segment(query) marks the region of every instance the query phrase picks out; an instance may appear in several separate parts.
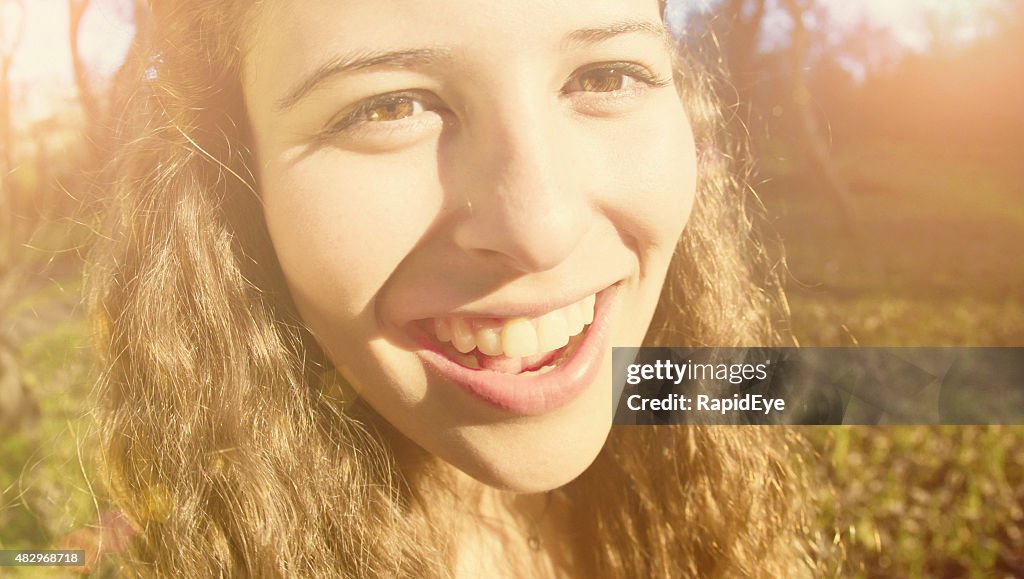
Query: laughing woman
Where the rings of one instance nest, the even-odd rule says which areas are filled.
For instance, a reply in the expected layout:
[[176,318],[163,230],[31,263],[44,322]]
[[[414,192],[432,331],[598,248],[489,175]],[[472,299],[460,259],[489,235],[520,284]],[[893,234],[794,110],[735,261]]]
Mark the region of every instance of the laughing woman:
[[722,133],[707,74],[675,52],[657,0],[480,2],[475,0],[153,1],[152,29],[131,58],[138,83],[126,94],[112,183],[113,212],[92,270],[93,302],[105,371],[101,386],[102,450],[112,500],[136,530],[124,567],[144,576],[438,577],[443,576],[798,576],[811,573],[808,510],[797,441],[784,429],[667,427],[611,428],[612,345],[763,345],[781,342],[771,325],[778,291],[764,272],[731,158],[715,140]]

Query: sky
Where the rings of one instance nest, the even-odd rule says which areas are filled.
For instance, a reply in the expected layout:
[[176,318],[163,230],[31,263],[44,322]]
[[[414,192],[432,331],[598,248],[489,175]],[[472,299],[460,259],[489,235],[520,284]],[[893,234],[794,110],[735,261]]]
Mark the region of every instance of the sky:
[[[24,118],[40,118],[60,104],[74,98],[68,40],[67,0],[23,0],[24,13],[11,12],[14,1],[0,0],[0,33],[20,18],[24,20],[25,32],[11,70],[13,84],[23,89],[15,92],[14,110]],[[944,34],[954,41],[969,40],[985,33],[981,12],[998,0],[818,0],[827,6],[833,23],[848,27],[865,19],[874,25],[888,30],[899,44],[909,50],[924,51],[933,35],[929,30],[928,19],[942,23]],[[81,45],[85,60],[93,73],[101,77],[109,77],[117,69],[133,34],[127,0],[93,0],[84,20]],[[669,0],[670,17],[677,25],[683,21],[681,16],[686,10],[713,0]],[[765,39],[784,38],[789,23],[785,16],[777,15],[766,22]]]
[[[24,0],[24,34],[12,67],[12,76],[17,80],[70,80],[72,76],[69,50],[67,0]],[[88,62],[101,75],[109,74],[116,69],[131,40],[133,32],[130,20],[130,12],[122,6],[124,2],[120,0],[94,0],[84,16],[81,46]],[[4,19],[19,17],[9,9],[0,12]],[[15,5],[7,0],[0,0],[0,5]]]
[[[887,30],[898,44],[907,50],[921,52],[929,47],[933,34],[929,27],[929,21],[938,22],[954,42],[970,41],[985,33],[985,11],[997,4],[1000,0],[816,0],[827,9],[831,25],[839,32],[845,27],[852,27],[861,22],[867,22],[873,26]],[[677,30],[685,26],[685,12],[705,9],[716,0],[668,0],[669,19]],[[765,20],[765,37],[769,45],[776,39],[784,39],[791,24],[788,17],[780,10],[769,10]],[[767,0],[769,7],[778,5],[777,1]]]
[[[24,32],[11,67],[11,79],[14,90],[12,106],[17,124],[47,116],[62,103],[75,98],[68,32],[67,0],[24,0],[24,12],[11,10],[12,2],[0,0],[0,27],[9,28],[16,19],[23,19]],[[121,7],[125,3],[121,0],[94,0],[84,18],[80,46],[85,60],[93,73],[102,78],[109,78],[117,69],[132,39],[133,29],[129,20],[130,12]],[[0,32],[0,38],[11,34]]]
[[824,0],[834,18],[843,22],[854,22],[864,18],[889,29],[900,44],[914,51],[925,51],[928,47],[933,33],[928,29],[928,15],[942,25],[943,31],[951,36],[954,42],[970,41],[986,33],[984,27],[987,19],[978,16],[995,3],[985,0]]

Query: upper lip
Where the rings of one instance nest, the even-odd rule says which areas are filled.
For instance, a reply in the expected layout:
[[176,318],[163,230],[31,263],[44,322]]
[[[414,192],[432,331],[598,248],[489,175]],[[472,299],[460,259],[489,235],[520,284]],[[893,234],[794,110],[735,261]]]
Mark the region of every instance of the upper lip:
[[426,316],[410,321],[428,320],[447,317],[480,318],[515,318],[519,317],[534,318],[578,302],[591,295],[598,294],[615,285],[614,283],[580,293],[565,294],[556,298],[552,298],[528,303],[521,303],[493,300],[488,300],[455,309]]

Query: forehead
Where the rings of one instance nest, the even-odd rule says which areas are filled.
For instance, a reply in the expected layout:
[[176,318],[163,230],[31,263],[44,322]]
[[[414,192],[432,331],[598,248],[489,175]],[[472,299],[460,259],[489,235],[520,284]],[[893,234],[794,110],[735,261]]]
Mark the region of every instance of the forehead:
[[557,49],[569,31],[604,26],[626,21],[661,21],[660,2],[656,0],[517,0],[513,1],[459,0],[271,0],[260,4],[252,20],[245,58],[247,77],[267,68],[290,78],[274,78],[275,82],[288,82],[301,74],[306,64],[338,54],[393,48],[443,47],[472,54],[482,59],[491,58],[499,61],[513,51]]

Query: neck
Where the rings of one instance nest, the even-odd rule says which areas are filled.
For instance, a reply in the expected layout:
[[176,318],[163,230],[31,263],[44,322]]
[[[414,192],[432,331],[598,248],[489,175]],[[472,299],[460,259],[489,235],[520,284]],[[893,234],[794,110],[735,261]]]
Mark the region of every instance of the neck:
[[451,471],[451,478],[456,482],[454,498],[460,499],[451,513],[455,533],[456,577],[494,576],[494,570],[502,571],[510,577],[532,576],[551,577],[566,575],[571,568],[571,549],[567,540],[569,509],[560,491],[524,494],[496,489],[483,484],[446,464]]
[[398,465],[418,498],[417,505],[449,542],[457,577],[494,576],[494,570],[504,570],[510,576],[529,576],[552,577],[568,575],[572,567],[572,544],[568,539],[570,506],[563,492],[558,490],[539,493],[520,493],[494,488],[478,481],[405,440],[400,447],[395,447]]

